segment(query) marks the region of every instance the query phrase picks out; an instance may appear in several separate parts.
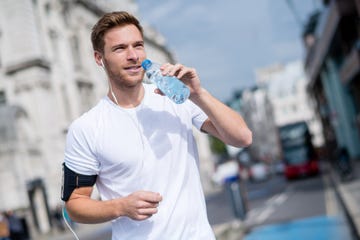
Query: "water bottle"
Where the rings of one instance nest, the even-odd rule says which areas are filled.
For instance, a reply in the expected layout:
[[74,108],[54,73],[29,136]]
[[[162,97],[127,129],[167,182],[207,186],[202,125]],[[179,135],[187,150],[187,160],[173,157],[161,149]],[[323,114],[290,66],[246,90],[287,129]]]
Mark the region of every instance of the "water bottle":
[[163,94],[164,94],[177,104],[181,104],[187,100],[190,94],[189,88],[181,81],[177,78],[172,76],[163,76],[160,70],[160,65],[156,63],[151,62],[149,59],[145,59],[141,64],[145,71],[146,75],[152,83],[156,84]]

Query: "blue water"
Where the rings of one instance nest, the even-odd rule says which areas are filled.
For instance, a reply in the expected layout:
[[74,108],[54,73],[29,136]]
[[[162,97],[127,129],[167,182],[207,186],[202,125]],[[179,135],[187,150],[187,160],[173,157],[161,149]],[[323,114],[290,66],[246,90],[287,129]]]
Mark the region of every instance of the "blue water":
[[151,82],[155,83],[162,93],[169,97],[173,101],[178,104],[180,104],[186,101],[190,95],[190,91],[188,87],[181,81],[177,78],[172,76],[162,76],[160,69],[160,65],[157,63],[152,63],[149,59],[143,60],[142,67],[145,69],[147,77],[151,80]]
[[190,93],[189,89],[179,80],[177,78],[168,76],[162,76],[154,81],[157,83],[157,87],[167,96],[175,102],[175,103],[180,104],[182,103],[189,97]]
[[279,224],[272,225],[256,228],[248,235],[245,238],[245,240],[351,240],[352,238],[346,223],[342,218],[338,217],[334,217],[320,216],[321,217],[316,217]]

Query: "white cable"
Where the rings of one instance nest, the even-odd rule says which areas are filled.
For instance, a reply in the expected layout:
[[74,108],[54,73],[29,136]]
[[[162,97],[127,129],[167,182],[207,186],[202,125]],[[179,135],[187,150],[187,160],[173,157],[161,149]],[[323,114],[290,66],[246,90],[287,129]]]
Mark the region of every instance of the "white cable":
[[[111,79],[108,79],[108,83],[111,94],[114,100],[119,107],[119,105],[117,99],[113,91],[112,86],[110,80]],[[106,74],[107,76],[108,74],[107,70],[102,59],[100,59],[101,63],[101,67],[102,67]]]
[[111,93],[113,98],[114,98],[114,100],[119,107],[119,104],[115,95],[112,89],[112,87],[109,79],[108,82],[110,90]]
[[62,216],[66,225],[72,233],[74,236],[76,240],[79,240],[79,238],[75,232],[70,225],[65,216],[65,212],[66,210],[65,205],[63,205],[62,210]]
[[[115,101],[118,108],[128,116],[134,125],[137,130],[138,131],[140,140],[141,140],[143,152],[142,150],[141,164],[139,170],[140,171],[142,170],[144,166],[145,150],[145,145],[142,132],[140,128],[139,123],[134,119],[130,113],[123,109],[121,107],[118,102],[116,97],[112,89],[112,87],[110,81],[110,80],[108,81],[109,85],[110,91]],[[143,104],[145,103],[140,103]]]
[[[143,149],[143,154],[141,164],[141,166],[140,171],[143,168],[144,162],[145,149],[145,145],[141,130],[139,126],[139,122],[138,124],[135,119],[131,116],[131,114],[121,108],[113,91],[112,88],[110,81],[111,80],[108,80],[108,84],[109,84],[110,91],[116,103],[117,107],[123,112],[130,118],[134,125],[137,129],[140,137]],[[140,103],[143,104],[145,103]]]
[[[131,120],[137,129],[142,143],[143,151],[143,155],[141,165],[140,171],[143,168],[144,162],[145,149],[145,145],[141,130],[140,129],[139,125],[131,115],[126,111],[121,108],[115,95],[113,91],[112,85],[109,78],[108,79],[108,83],[110,91],[111,94],[116,104],[122,112],[126,113],[127,115]],[[103,59],[101,59],[101,65],[106,74],[107,76],[108,74],[108,73],[103,61]],[[144,104],[143,102],[142,104]]]

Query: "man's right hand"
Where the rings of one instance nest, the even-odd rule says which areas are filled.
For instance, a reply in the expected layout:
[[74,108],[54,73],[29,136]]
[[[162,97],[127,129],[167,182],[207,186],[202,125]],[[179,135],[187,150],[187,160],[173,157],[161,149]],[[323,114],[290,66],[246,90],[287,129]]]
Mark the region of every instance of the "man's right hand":
[[117,198],[105,201],[99,200],[91,199],[91,194],[94,187],[81,187],[75,189],[66,203],[66,207],[71,218],[74,221],[87,224],[92,223],[102,223],[124,216],[128,217],[134,220],[143,220],[147,219],[157,212],[159,203],[162,199],[162,196],[158,193],[147,191],[140,191],[134,192],[125,197]]
[[139,191],[132,193],[123,199],[125,214],[130,218],[134,220],[144,220],[150,217],[158,211],[159,202],[162,200],[162,196],[158,193],[147,191]]

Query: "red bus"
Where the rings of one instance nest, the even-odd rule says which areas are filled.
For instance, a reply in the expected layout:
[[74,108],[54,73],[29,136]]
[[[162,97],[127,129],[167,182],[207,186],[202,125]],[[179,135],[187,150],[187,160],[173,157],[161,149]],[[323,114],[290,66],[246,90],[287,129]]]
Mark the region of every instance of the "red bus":
[[315,175],[319,173],[319,169],[318,158],[311,140],[311,135],[308,126],[306,122],[302,121],[282,126],[279,129],[280,139],[282,147],[283,157],[285,168],[284,173],[287,179],[292,179],[305,176]]

